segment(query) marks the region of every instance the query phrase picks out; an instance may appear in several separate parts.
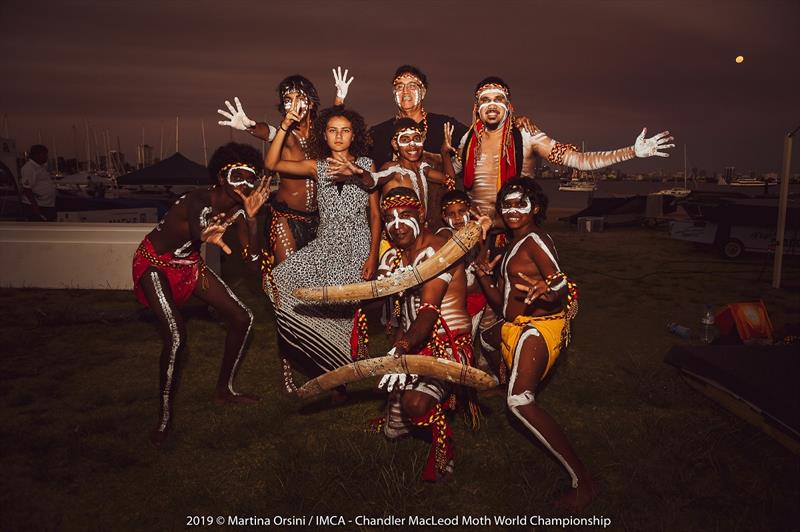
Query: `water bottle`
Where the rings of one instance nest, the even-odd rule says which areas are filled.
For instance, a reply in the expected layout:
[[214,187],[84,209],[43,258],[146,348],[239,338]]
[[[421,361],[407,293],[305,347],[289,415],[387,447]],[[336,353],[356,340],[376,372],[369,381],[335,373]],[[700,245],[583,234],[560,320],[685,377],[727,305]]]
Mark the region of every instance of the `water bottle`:
[[700,341],[705,344],[710,344],[716,337],[715,319],[710,305],[706,305],[704,313],[701,320],[701,328]]
[[667,327],[668,331],[674,335],[688,340],[691,336],[691,330],[687,327],[678,324],[674,322],[668,322]]

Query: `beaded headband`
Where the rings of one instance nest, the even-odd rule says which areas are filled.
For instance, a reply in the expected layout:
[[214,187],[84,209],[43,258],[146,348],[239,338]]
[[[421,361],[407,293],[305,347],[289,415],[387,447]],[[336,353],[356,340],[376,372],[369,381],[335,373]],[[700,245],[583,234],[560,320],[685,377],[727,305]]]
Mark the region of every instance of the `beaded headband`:
[[395,195],[383,199],[380,206],[381,210],[389,210],[394,208],[403,207],[418,209],[422,206],[418,198],[408,195]]
[[443,209],[449,206],[459,204],[469,205],[470,203],[469,201],[463,198],[458,198],[449,201],[443,204],[442,205],[442,209]]
[[509,89],[503,85],[495,83],[487,83],[478,88],[475,93],[476,99],[479,95],[479,94],[489,89],[498,90],[504,94],[509,99]]
[[409,76],[413,78],[417,81],[420,86],[424,88],[424,85],[420,78],[419,78],[415,75],[409,72],[404,72],[394,78],[392,82],[393,86],[401,77],[405,76]]
[[220,173],[224,173],[228,171],[236,168],[245,169],[249,171],[254,174],[257,174],[256,167],[248,163],[240,162],[233,162],[224,166],[220,169]]

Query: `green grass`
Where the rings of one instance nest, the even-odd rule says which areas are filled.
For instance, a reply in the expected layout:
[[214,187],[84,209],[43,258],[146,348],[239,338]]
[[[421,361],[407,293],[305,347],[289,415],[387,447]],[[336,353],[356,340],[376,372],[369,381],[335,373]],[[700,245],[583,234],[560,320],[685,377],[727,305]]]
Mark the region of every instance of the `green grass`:
[[[1,529],[162,530],[185,528],[187,515],[294,516],[310,515],[379,516],[438,515],[556,515],[549,503],[569,485],[566,473],[506,412],[504,397],[481,397],[485,418],[480,432],[470,432],[459,415],[453,419],[458,454],[455,475],[444,485],[429,485],[418,480],[429,446],[418,438],[392,442],[363,430],[369,419],[379,415],[383,400],[371,381],[352,386],[352,399],[342,407],[331,407],[326,397],[305,403],[283,395],[272,312],[255,279],[241,280],[236,262],[229,260],[224,273],[257,316],[255,332],[236,384],[240,390],[259,393],[263,400],[256,406],[216,406],[211,399],[221,360],[224,331],[196,301],[190,302],[189,349],[175,406],[175,428],[164,450],[151,449],[146,434],[156,421],[159,339],[153,323],[138,319],[137,306],[130,292],[14,289],[0,289],[0,400],[2,404],[0,500]],[[785,278],[795,284],[779,291],[770,287],[771,266],[758,254],[733,263],[720,260],[709,251],[669,239],[663,232],[633,228],[584,235],[554,223],[551,227],[565,269],[579,284],[581,309],[575,325],[574,343],[559,361],[537,399],[563,425],[580,455],[602,482],[602,493],[587,513],[611,517],[614,530],[798,530],[799,458],[753,427],[691,390],[661,359],[676,339],[668,335],[664,325],[671,320],[696,328],[705,304],[764,299],[776,329],[799,320],[797,259],[787,261]],[[373,327],[372,351],[387,347],[377,327]]]

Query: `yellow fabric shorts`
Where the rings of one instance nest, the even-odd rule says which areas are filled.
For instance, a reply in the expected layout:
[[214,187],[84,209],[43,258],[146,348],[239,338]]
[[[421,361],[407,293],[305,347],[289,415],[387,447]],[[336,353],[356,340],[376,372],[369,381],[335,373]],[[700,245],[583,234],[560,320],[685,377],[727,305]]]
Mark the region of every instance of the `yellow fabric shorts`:
[[512,322],[503,323],[501,330],[501,353],[508,367],[513,368],[514,354],[521,335],[528,326],[532,326],[539,332],[547,347],[549,355],[545,371],[542,376],[546,375],[558,357],[562,347],[562,333],[566,323],[564,311],[554,315],[534,317],[530,316],[519,316]]
[[384,253],[390,249],[392,248],[392,245],[389,241],[385,239],[381,239],[379,250],[379,257],[383,257]]

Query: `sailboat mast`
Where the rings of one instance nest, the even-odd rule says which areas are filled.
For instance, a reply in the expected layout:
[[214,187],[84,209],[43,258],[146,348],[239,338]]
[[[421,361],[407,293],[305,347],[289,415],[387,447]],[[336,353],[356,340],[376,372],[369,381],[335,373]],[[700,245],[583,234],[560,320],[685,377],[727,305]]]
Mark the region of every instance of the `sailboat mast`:
[[201,130],[202,134],[203,146],[204,162],[205,166],[208,166],[207,149],[205,132],[204,125],[204,120],[201,120]]
[[684,173],[683,171],[684,177],[684,187],[682,188],[686,189],[687,187],[687,148],[685,142],[684,144]]

